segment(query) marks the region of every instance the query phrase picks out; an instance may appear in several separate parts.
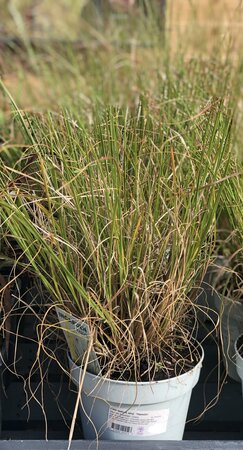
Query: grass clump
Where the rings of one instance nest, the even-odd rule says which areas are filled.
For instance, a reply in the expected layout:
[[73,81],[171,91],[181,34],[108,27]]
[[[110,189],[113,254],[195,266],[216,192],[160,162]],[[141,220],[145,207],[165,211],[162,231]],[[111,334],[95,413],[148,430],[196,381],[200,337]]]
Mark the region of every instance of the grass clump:
[[16,169],[2,164],[0,200],[0,215],[2,223],[21,248],[29,266],[38,275],[49,292],[53,301],[76,314],[88,323],[92,332],[94,347],[101,364],[103,375],[135,380],[156,379],[158,368],[168,377],[181,373],[191,366],[193,360],[195,307],[194,302],[199,284],[209,261],[214,245],[216,216],[224,201],[223,195],[226,184],[235,178],[235,169],[230,144],[232,112],[222,99],[217,98],[195,116],[190,104],[185,104],[180,96],[174,97],[171,102],[163,101],[157,113],[143,100],[133,112],[123,108],[109,108],[103,113],[97,112],[92,125],[87,126],[67,112],[61,114],[25,115],[16,110],[28,146]]

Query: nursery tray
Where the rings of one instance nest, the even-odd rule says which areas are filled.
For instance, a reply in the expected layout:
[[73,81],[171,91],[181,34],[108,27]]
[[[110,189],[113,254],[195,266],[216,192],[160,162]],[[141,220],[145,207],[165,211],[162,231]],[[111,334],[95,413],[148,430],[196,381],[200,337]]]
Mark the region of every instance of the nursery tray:
[[[117,441],[112,443],[107,441],[100,441],[98,449],[102,450],[179,450],[242,450],[242,442],[232,441],[185,441],[181,442],[171,441],[158,442],[154,441],[150,442],[146,441],[147,442],[121,442]],[[67,450],[68,446],[68,441],[54,441],[50,442],[44,441],[1,441],[0,446],[1,450]],[[76,441],[71,445],[70,450],[97,450],[97,443],[93,443],[89,441]]]

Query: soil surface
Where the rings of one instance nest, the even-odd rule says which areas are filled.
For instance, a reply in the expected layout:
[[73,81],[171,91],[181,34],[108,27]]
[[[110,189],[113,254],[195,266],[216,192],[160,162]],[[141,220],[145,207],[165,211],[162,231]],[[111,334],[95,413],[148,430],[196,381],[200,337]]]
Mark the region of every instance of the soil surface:
[[126,370],[123,372],[115,370],[109,378],[122,381],[127,381],[132,382],[136,381],[141,382],[160,381],[176,377],[192,370],[198,363],[202,356],[201,347],[192,343],[191,345],[185,344],[179,340],[171,346],[165,347],[155,354],[153,360],[149,360],[144,358],[138,361],[137,367]]

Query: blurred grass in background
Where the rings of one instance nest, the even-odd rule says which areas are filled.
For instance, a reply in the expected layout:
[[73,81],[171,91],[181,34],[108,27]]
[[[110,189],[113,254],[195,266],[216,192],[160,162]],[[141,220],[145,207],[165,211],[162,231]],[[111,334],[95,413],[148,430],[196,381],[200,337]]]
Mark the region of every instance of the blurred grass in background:
[[[62,0],[55,2],[44,0],[0,0],[0,68],[3,81],[21,108],[36,111],[42,111],[49,109],[57,111],[60,106],[67,108],[74,114],[83,115],[88,124],[92,122],[93,111],[96,106],[110,104],[136,106],[141,96],[145,96],[154,108],[154,114],[158,113],[163,89],[163,81],[169,77],[173,87],[173,80],[180,80],[180,85],[174,93],[175,97],[181,96],[184,102],[191,101],[198,103],[198,112],[214,97],[224,95],[227,102],[229,98],[234,102],[236,127],[235,144],[236,153],[242,158],[241,143],[243,139],[243,121],[242,82],[243,60],[242,56],[243,40],[243,3],[238,0],[169,0],[166,5],[166,19],[162,31],[157,17],[151,13],[146,18],[142,7],[135,7],[128,12],[106,14],[101,24],[90,0]],[[0,97],[0,126],[2,130],[2,144],[1,155],[14,139],[16,143],[14,120],[9,108],[9,102]]]
[[[243,45],[243,15],[242,0],[167,0],[167,32],[173,50],[183,46],[189,52],[201,51],[210,52],[220,40],[223,47],[229,38],[232,42],[236,58],[242,51]],[[18,35],[25,39],[29,37],[70,39],[84,38],[85,26],[84,22],[90,19],[92,8],[92,0],[60,0],[56,2],[51,2],[47,0],[0,0],[0,35]],[[138,8],[135,8],[135,15],[138,15]],[[147,4],[154,4],[156,0]],[[109,0],[104,1],[109,4]]]

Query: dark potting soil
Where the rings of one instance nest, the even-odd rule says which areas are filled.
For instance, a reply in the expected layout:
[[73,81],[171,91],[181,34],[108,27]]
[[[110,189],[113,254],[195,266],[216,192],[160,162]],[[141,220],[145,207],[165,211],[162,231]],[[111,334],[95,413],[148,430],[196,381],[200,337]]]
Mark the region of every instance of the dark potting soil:
[[[161,342],[161,346],[156,345],[150,346],[147,353],[137,347],[135,354],[132,354],[129,363],[125,366],[120,366],[121,357],[117,366],[115,360],[113,367],[107,371],[107,367],[111,367],[109,358],[100,358],[101,376],[115,380],[133,382],[140,382],[161,381],[177,377],[192,370],[198,363],[202,356],[202,349],[196,339],[197,332],[195,326],[195,318],[193,312],[188,311],[187,321],[184,325],[184,332],[187,333],[183,335],[180,330],[174,330],[173,334],[167,337],[166,342]],[[117,351],[109,338],[112,334],[108,326],[105,326],[102,333],[106,346],[110,349],[111,354],[115,355]],[[120,357],[124,351],[127,359],[127,352],[121,342],[120,349]]]
[[243,335],[241,335],[238,339],[236,345],[238,351],[241,357],[243,358]]
[[179,340],[177,342],[173,342],[173,347],[165,347],[155,354],[152,362],[144,358],[139,361],[135,370],[131,368],[131,370],[119,371],[114,371],[109,378],[116,380],[133,382],[136,381],[141,382],[156,381],[160,381],[176,377],[192,370],[198,363],[202,356],[201,348],[193,343],[189,345]]

